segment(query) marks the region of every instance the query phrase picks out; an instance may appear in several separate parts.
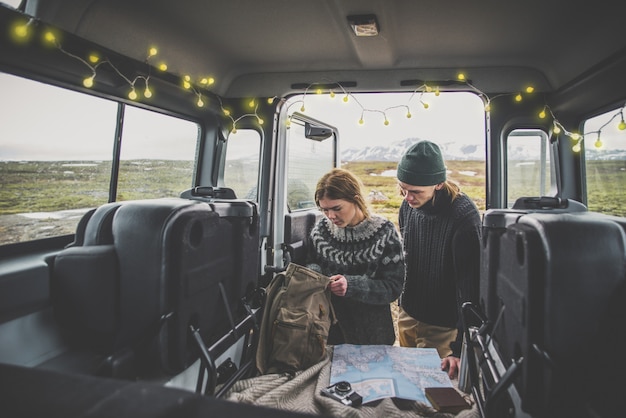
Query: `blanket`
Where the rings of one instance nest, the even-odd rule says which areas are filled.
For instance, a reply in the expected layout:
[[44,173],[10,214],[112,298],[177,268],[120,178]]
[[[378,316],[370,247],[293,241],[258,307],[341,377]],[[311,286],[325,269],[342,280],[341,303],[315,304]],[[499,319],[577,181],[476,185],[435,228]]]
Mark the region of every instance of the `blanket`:
[[320,394],[321,389],[329,385],[331,364],[331,358],[328,354],[325,359],[311,367],[292,376],[285,374],[268,374],[241,380],[235,383],[223,396],[227,400],[252,404],[307,414],[348,418],[374,418],[381,417],[388,418],[399,417],[466,418],[479,418],[478,408],[472,400],[471,396],[465,395],[466,399],[472,403],[472,408],[456,414],[442,413],[425,404],[417,402],[392,398],[387,398],[356,407],[346,406],[336,401]]

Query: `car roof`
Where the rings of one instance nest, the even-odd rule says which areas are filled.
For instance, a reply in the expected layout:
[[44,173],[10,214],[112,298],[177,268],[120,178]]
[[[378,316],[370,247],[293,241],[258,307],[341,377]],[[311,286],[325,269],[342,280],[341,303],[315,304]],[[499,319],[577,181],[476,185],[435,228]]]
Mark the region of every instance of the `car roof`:
[[[44,21],[140,61],[146,60],[148,47],[155,46],[159,49],[158,59],[168,63],[168,72],[195,77],[215,77],[214,92],[225,97],[286,95],[309,85],[339,83],[350,87],[351,91],[408,90],[422,82],[455,87],[457,74],[463,71],[471,84],[486,93],[513,92],[532,84],[537,91],[554,92],[585,77],[586,72],[598,64],[625,58],[626,40],[622,30],[623,20],[617,1],[543,0],[506,1],[406,0],[241,0],[219,1],[195,0],[47,0],[26,2],[26,12]],[[374,15],[379,26],[379,36],[357,37],[349,25],[348,16]]]

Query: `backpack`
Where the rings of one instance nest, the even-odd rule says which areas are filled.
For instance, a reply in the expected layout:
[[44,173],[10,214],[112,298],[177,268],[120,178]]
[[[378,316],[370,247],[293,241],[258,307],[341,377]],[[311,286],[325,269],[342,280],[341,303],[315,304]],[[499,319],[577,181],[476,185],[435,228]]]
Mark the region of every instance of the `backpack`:
[[259,335],[256,357],[257,368],[261,374],[274,373],[294,373],[299,370],[303,370],[323,360],[326,355],[326,346],[331,323],[337,322],[331,302],[330,292],[327,288],[330,278],[298,264],[290,263],[285,271],[276,274],[266,289],[266,297]]

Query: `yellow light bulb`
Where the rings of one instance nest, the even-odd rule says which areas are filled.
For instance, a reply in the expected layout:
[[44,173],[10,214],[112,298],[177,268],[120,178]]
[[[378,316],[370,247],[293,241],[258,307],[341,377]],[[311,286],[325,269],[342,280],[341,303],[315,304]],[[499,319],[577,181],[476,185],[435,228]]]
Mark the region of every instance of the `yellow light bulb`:
[[425,102],[421,103],[423,104],[424,109],[428,109],[429,108],[429,104]]
[[230,116],[231,112],[227,109],[223,109],[223,111],[224,115],[229,116]]
[[572,150],[574,151],[572,152],[578,153],[582,150],[581,149],[580,143],[577,143],[577,144],[573,146]]
[[406,116],[408,120],[409,119],[412,118],[412,113],[411,115],[410,111],[408,111]]
[[305,106],[303,106],[305,105],[301,106],[300,110],[301,112],[305,112]]
[[144,91],[144,97],[149,98],[153,97],[152,96],[152,92],[148,86],[147,85]]
[[152,46],[149,50],[149,54],[148,58],[153,56],[157,55],[158,51],[157,48],[153,47]]
[[430,93],[431,91],[432,93],[432,87],[431,87],[427,85],[425,87],[425,91]]
[[271,105],[274,101],[275,98],[273,97],[271,97],[267,99],[267,103]]
[[603,144],[599,137],[598,137],[594,144],[595,148],[599,149],[602,148]]
[[561,131],[560,127],[558,125],[554,125],[554,130],[552,131],[556,134],[559,134]]
[[255,106],[255,101],[253,98],[248,104],[248,105],[250,108],[254,108]]
[[318,88],[317,90],[316,88],[316,94],[321,95],[322,93],[322,89]]
[[134,100],[138,99],[137,98],[137,94],[134,88],[132,88],[128,95],[129,99]]
[[190,89],[191,85],[190,82],[185,80],[183,83],[183,87],[186,89]]
[[623,119],[618,125],[618,129],[621,130],[626,130],[626,123]]
[[44,38],[46,42],[51,43],[55,43],[56,39],[55,35],[52,32],[48,31],[44,34]]
[[261,125],[265,124],[264,123],[264,120],[260,118],[256,118],[258,119],[258,123]]
[[237,130],[235,126],[234,125],[231,131],[232,134],[236,134],[237,132]]
[[334,98],[335,96],[335,92],[331,90],[330,93],[330,98]]
[[390,124],[389,120],[385,119],[384,124],[386,126],[388,126]]
[[580,135],[577,133],[572,133],[571,136],[572,139],[578,141],[580,139]]
[[466,79],[466,77],[464,73],[460,73],[457,75],[457,79],[461,81],[465,81]]
[[167,64],[163,63],[161,63],[160,65],[159,63],[158,69],[161,71],[167,71],[168,67]]
[[539,118],[544,119],[546,117],[546,113],[545,110],[543,110],[538,114]]
[[208,80],[208,85],[213,85],[215,83],[215,79],[213,77],[209,77]]
[[14,33],[17,37],[21,38],[25,38],[27,37],[29,33],[27,24],[24,24],[20,25],[16,25],[14,29]]
[[286,122],[286,127],[289,128],[290,128],[291,124],[291,119],[288,119]]
[[100,58],[97,54],[93,53],[94,54],[90,54],[88,58],[89,62],[93,63],[94,64],[98,62],[99,62]]
[[345,95],[343,98],[343,102],[347,103],[349,99],[348,95]]
[[183,77],[185,81],[189,82],[191,81],[191,77],[188,75],[184,75],[184,77]]
[[92,76],[88,77],[83,80],[83,84],[86,88],[90,88],[93,86],[94,82],[94,78],[95,77]]
[[202,99],[201,95],[200,97],[198,97],[197,103],[196,103],[198,107],[203,107],[205,103],[204,102]]
[[363,118],[360,118],[358,122],[360,124],[358,125],[363,125],[364,123],[364,122]]
[[487,103],[485,106],[485,111],[488,112],[492,109],[491,108],[490,103]]
[[440,92],[439,87],[436,87],[435,92],[435,96],[439,96],[440,94]]
[[533,86],[530,86],[526,87],[526,93],[530,93],[529,94],[534,92],[534,88]]
[[515,97],[515,101],[517,102],[521,102],[522,100],[522,96],[519,92]]

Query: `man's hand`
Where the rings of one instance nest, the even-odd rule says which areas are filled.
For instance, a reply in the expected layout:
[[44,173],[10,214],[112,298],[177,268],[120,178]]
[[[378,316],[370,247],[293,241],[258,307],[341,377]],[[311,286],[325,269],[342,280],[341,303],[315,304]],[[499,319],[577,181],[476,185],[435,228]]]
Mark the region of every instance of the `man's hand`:
[[450,379],[453,379],[457,377],[460,366],[460,359],[457,357],[449,356],[442,359],[441,364],[441,369],[448,372]]

